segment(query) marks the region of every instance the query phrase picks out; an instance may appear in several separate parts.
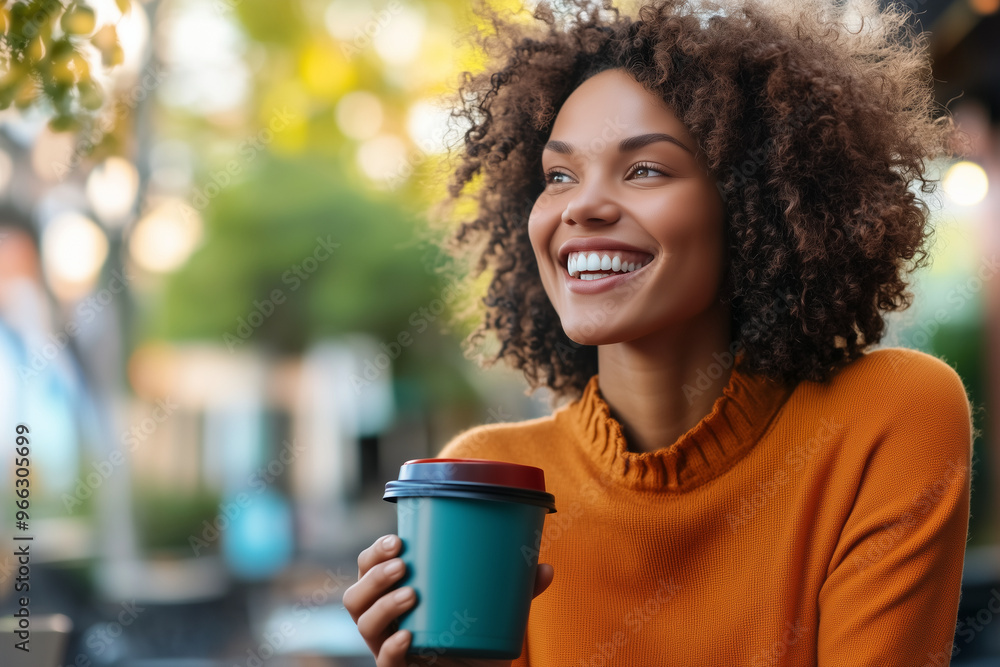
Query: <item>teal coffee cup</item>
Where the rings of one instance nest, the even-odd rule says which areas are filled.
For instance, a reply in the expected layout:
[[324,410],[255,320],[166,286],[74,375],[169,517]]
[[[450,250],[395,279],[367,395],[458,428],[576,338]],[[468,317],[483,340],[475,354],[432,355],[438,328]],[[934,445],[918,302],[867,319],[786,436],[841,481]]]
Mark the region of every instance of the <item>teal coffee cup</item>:
[[553,495],[545,492],[544,475],[540,468],[481,459],[416,459],[402,464],[398,480],[387,482],[384,499],[397,504],[398,535],[403,544],[400,556],[408,570],[397,586],[411,586],[418,596],[415,605],[400,617],[398,626],[411,632],[410,653],[419,655],[513,659],[521,654],[538,562],[538,548],[546,514],[556,512]]

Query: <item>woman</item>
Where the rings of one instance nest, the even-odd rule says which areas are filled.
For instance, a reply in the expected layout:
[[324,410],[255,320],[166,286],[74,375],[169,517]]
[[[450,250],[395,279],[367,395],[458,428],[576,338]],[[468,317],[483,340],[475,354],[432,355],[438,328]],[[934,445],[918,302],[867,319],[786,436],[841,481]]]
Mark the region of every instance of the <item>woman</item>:
[[[438,456],[487,458],[540,466],[560,508],[546,523],[524,651],[514,665],[900,665],[948,664],[952,648],[969,516],[972,427],[966,391],[950,365],[923,353],[898,348],[868,351],[885,333],[884,313],[910,305],[905,274],[927,262],[927,208],[910,187],[930,192],[924,159],[950,152],[956,133],[949,119],[935,120],[923,36],[914,36],[900,10],[871,11],[850,30],[825,2],[794,3],[794,14],[751,2],[723,10],[657,1],[631,19],[584,2],[564,24],[542,4],[534,14],[547,29],[501,20],[486,45],[498,64],[464,81],[456,106],[470,125],[450,193],[456,201],[476,177],[477,216],[456,232],[456,249],[486,237],[476,270],[492,269],[484,322],[471,339],[495,333],[501,344],[498,356],[569,402],[547,418],[475,427],[453,438]],[[386,593],[403,574],[397,537],[361,553],[358,580],[343,600],[381,666],[407,664],[408,632],[395,630],[394,620],[415,602],[411,591]]]

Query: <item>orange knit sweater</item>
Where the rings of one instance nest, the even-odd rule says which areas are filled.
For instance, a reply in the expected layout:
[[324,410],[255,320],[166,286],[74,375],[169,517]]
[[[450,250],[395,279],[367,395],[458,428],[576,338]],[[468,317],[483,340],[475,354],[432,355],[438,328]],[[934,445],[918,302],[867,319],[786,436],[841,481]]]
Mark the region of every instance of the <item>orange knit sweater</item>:
[[970,406],[960,378],[946,363],[921,352],[892,348],[872,351],[843,369],[827,383],[802,382],[791,389],[735,371],[711,412],[674,444],[649,453],[631,452],[600,391],[598,374],[591,378],[582,396],[546,417],[521,422],[478,426],[456,435],[438,457],[477,457],[527,464],[544,468],[547,489],[555,495],[557,512],[548,516],[538,544],[539,560],[555,566],[553,585],[532,602],[524,649],[514,666],[808,667],[914,667],[947,665],[955,630],[969,515],[972,440]]

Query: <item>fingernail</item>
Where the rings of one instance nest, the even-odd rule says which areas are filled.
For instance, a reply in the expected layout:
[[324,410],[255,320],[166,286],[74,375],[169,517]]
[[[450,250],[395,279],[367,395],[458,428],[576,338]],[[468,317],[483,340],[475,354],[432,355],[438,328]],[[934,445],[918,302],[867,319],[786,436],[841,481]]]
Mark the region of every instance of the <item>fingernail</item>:
[[396,575],[402,572],[404,563],[400,560],[395,560],[386,566],[386,570],[387,574],[392,575]]
[[394,596],[394,600],[398,602],[403,602],[409,599],[413,594],[413,590],[410,588],[404,588],[397,591]]
[[387,550],[391,550],[395,543],[395,536],[391,535],[386,537],[382,540],[382,544],[383,548]]

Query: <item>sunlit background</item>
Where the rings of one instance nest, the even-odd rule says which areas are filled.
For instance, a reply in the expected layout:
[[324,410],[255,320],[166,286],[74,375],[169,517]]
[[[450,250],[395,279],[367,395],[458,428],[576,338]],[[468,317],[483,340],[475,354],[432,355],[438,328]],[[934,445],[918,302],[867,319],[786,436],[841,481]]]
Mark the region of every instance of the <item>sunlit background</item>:
[[[114,55],[115,67],[89,66],[107,96],[89,125],[56,130],[43,104],[0,111],[0,398],[4,442],[13,443],[16,422],[31,427],[32,616],[37,639],[61,655],[39,665],[374,665],[339,599],[356,577],[356,555],[379,535],[395,531],[395,506],[381,500],[385,483],[406,459],[432,456],[458,431],[472,425],[547,415],[548,394],[525,395],[523,378],[499,366],[485,372],[463,356],[460,344],[473,322],[443,328],[448,316],[479,296],[455,282],[441,252],[429,241],[424,210],[444,191],[435,171],[456,131],[438,100],[483,59],[460,35],[476,27],[465,0],[155,0],[127,3],[92,0],[94,43]],[[917,348],[942,357],[960,372],[978,411],[972,523],[963,604],[975,608],[1000,580],[1000,441],[988,418],[1000,408],[1000,187],[1000,0],[916,0],[909,4],[929,31],[938,95],[972,139],[966,158],[932,165],[943,184],[934,206],[934,265],[918,274],[915,306],[894,319],[883,345]],[[0,460],[0,607],[9,623],[17,565],[9,549],[15,524],[13,446]],[[1000,664],[1000,623],[963,650],[953,664]]]

